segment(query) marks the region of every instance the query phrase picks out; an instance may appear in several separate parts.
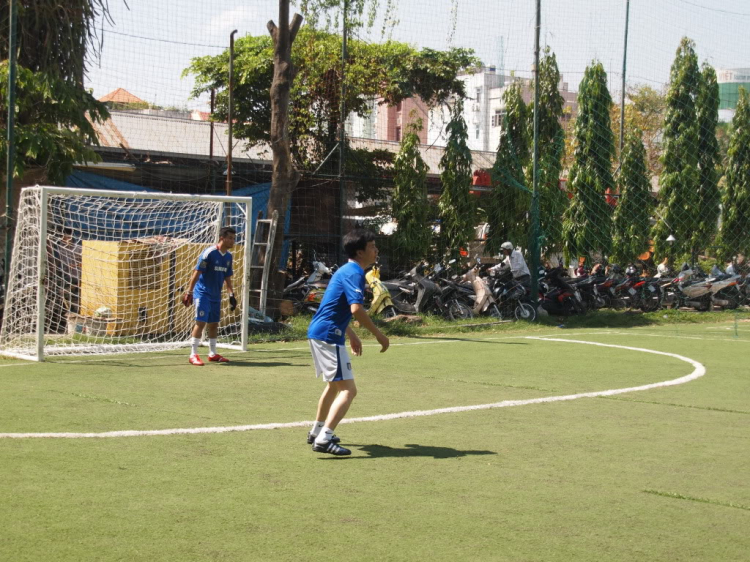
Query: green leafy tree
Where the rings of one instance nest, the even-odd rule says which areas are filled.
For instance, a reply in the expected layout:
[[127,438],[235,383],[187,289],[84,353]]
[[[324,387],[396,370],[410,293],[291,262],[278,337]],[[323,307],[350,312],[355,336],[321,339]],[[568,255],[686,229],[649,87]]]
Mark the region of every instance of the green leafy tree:
[[[345,114],[369,115],[369,101],[378,98],[382,104],[393,105],[412,96],[419,97],[429,105],[443,103],[453,95],[465,97],[464,84],[457,76],[460,71],[475,66],[478,62],[469,49],[453,49],[443,52],[428,49],[416,50],[407,44],[391,41],[380,44],[349,38],[346,65]],[[299,30],[292,47],[292,60],[296,73],[290,95],[289,120],[289,140],[295,165],[299,169],[316,170],[338,141],[341,97],[341,36],[305,26]],[[268,144],[271,119],[271,105],[268,94],[273,74],[273,46],[268,36],[247,36],[235,42],[234,135],[251,145]],[[225,51],[218,55],[193,59],[184,74],[195,74],[194,97],[216,88],[218,93],[214,120],[226,120],[228,108],[228,75],[229,53]],[[331,169],[336,169],[338,154],[336,150],[326,163]],[[347,169],[348,174],[357,175],[354,170]]]
[[[693,41],[683,37],[671,68],[663,135],[663,170],[659,182],[659,204],[656,211],[656,223],[651,231],[657,257],[687,254],[691,251],[693,234],[697,229],[700,211],[698,194],[700,185],[699,156],[698,152],[700,137],[696,108],[696,101],[699,93],[701,78]],[[671,235],[675,238],[674,247],[670,248],[667,238]]]
[[741,254],[747,260],[750,256],[750,98],[746,89],[740,87],[738,102],[731,126],[726,173],[726,182],[722,198],[722,221],[717,243],[720,257],[729,260]]
[[[72,171],[74,163],[84,161],[100,161],[99,157],[90,146],[99,142],[92,122],[101,122],[108,117],[107,108],[79,86],[40,71],[35,72],[18,66],[16,90],[16,114],[14,143],[16,155],[14,162],[14,177],[21,177],[29,168],[43,168],[47,181],[54,184],[61,184]],[[0,142],[0,158],[5,165],[7,154],[7,102],[8,62],[3,60],[0,64],[0,97],[6,104],[0,104],[2,131]]]
[[[15,0],[17,13],[18,65],[33,72],[43,72],[56,78],[81,84],[86,70],[85,58],[87,54],[96,56],[100,44],[96,41],[95,24],[97,19],[102,18],[111,22],[107,0],[67,0],[63,2],[56,0]],[[8,59],[9,15],[9,0],[0,0],[0,35],[3,39],[0,43],[0,60]]]
[[[539,148],[538,173],[541,247],[546,254],[562,251],[563,246],[562,217],[568,205],[567,195],[559,186],[565,148],[565,133],[560,121],[563,115],[564,100],[559,92],[560,74],[555,55],[547,46],[540,60],[538,75],[539,83],[539,125],[538,144]],[[532,135],[535,106],[532,102],[529,113],[529,130]],[[526,185],[533,186],[533,171],[529,165]]]
[[431,239],[431,230],[429,222],[429,203],[427,197],[427,173],[429,168],[422,158],[419,149],[420,142],[418,134],[422,127],[421,118],[408,125],[400,145],[400,150],[394,161],[394,189],[392,199],[392,215],[398,226],[392,237],[392,259],[397,267],[404,267],[425,257],[429,250]]
[[472,156],[467,144],[468,133],[466,124],[462,115],[464,103],[459,99],[452,105],[451,118],[447,126],[447,143],[445,152],[440,162],[442,191],[439,201],[440,235],[440,251],[442,255],[451,259],[460,259],[460,248],[468,249],[468,243],[474,239],[475,209],[470,192],[472,184]]
[[[627,102],[625,106],[625,131],[637,130],[641,131],[641,139],[645,147],[647,167],[650,176],[658,176],[662,170],[661,158],[662,154],[662,135],[663,125],[666,109],[666,99],[665,94],[647,85],[636,85],[627,88]],[[619,136],[621,108],[619,104],[613,104],[610,114],[612,122],[612,128]],[[615,147],[619,150],[619,146]]]
[[702,67],[700,86],[696,103],[696,107],[699,130],[698,166],[700,177],[698,189],[698,207],[697,228],[693,231],[692,244],[692,254],[695,261],[699,252],[707,247],[711,242],[717,230],[717,223],[720,211],[720,198],[719,181],[721,173],[719,168],[721,156],[717,134],[719,99],[719,90],[715,70],[705,62]]
[[[100,122],[108,117],[107,108],[82,88],[87,48],[92,48],[95,55],[94,24],[97,17],[109,18],[107,0],[73,0],[62,2],[51,0],[19,0],[16,5],[18,17],[17,28],[18,35],[15,131],[14,149],[16,154],[13,175],[19,178],[30,167],[44,168],[47,182],[60,183],[72,170],[72,165],[79,161],[98,161],[99,157],[90,149],[90,145],[99,143],[92,123]],[[5,165],[7,150],[7,123],[9,8],[9,0],[0,0],[0,49],[0,127],[2,127],[0,143],[0,158]]]
[[528,237],[528,220],[527,216],[530,206],[530,193],[525,184],[524,170],[529,160],[528,109],[523,99],[520,82],[515,82],[508,87],[503,94],[505,112],[495,161],[491,170],[492,189],[487,206],[489,232],[486,242],[486,251],[492,254],[498,253],[503,242],[507,240],[525,242]]
[[646,153],[641,131],[636,129],[627,134],[623,151],[619,175],[617,179],[618,203],[614,212],[612,250],[610,257],[612,262],[623,264],[634,261],[650,248],[650,219],[654,205],[649,178]]
[[575,143],[574,162],[571,168],[568,185],[573,195],[572,203],[565,212],[564,222],[565,250],[569,259],[584,256],[589,260],[594,252],[606,256],[611,250],[612,224],[612,209],[606,200],[606,194],[614,188],[612,173],[612,161],[615,153],[614,140],[610,119],[612,100],[607,87],[607,77],[601,62],[594,62],[586,68],[578,94],[579,112],[575,127]]

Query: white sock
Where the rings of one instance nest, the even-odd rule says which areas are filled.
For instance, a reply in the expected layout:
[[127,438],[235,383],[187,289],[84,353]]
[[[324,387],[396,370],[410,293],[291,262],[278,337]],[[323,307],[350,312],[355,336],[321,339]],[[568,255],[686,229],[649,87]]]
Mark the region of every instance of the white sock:
[[214,339],[209,339],[209,356],[213,356],[216,355],[217,338],[212,338]]
[[320,431],[318,435],[315,440],[315,442],[320,444],[329,442],[333,435],[333,430],[325,425]]
[[198,353],[198,348],[200,344],[201,340],[201,338],[199,338],[193,337],[191,341],[191,355],[197,355]]
[[314,422],[311,430],[310,433],[313,437],[317,437],[324,426],[324,422],[320,422],[316,421],[317,422]]

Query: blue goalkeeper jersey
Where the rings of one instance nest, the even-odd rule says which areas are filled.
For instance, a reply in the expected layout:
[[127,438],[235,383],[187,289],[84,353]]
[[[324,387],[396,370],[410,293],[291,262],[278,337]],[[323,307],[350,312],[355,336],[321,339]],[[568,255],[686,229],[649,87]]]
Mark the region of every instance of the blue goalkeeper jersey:
[[194,288],[193,297],[196,299],[206,299],[210,301],[221,301],[222,288],[226,278],[231,277],[233,273],[232,266],[232,254],[227,251],[223,255],[215,244],[202,252],[198,260],[195,270],[202,272]]
[[345,333],[352,316],[350,305],[364,303],[365,276],[364,271],[355,261],[350,261],[335,272],[326,289],[321,303],[308,328],[308,338],[320,340],[332,344],[344,345],[345,341]]

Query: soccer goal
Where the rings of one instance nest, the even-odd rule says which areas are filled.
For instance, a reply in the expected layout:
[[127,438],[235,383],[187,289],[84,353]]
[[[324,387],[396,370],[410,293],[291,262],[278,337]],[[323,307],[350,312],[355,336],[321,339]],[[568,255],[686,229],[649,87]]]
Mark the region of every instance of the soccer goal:
[[40,361],[46,356],[100,354],[166,350],[188,345],[194,321],[194,310],[183,306],[181,300],[202,250],[217,242],[220,227],[231,226],[238,232],[233,254],[233,288],[240,305],[232,312],[224,293],[218,345],[245,350],[248,336],[248,290],[252,236],[252,197],[206,196],[96,190],[36,186],[21,190],[0,340],[0,354]]

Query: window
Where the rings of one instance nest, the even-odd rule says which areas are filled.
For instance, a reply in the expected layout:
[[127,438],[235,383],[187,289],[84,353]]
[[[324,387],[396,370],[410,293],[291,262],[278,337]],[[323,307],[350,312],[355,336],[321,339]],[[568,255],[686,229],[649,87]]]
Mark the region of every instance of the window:
[[500,110],[496,110],[494,116],[493,114],[491,122],[492,126],[493,127],[502,127],[505,115],[505,113],[504,112]]
[[396,112],[400,113],[402,110],[402,103],[400,100],[396,105]]
[[476,96],[475,96],[477,105],[478,104],[481,103],[481,88],[477,87],[476,90]]
[[478,139],[479,139],[480,133],[480,127],[478,126],[476,126],[475,131],[475,138]]
[[399,142],[401,141],[401,127],[399,126],[397,126],[395,130],[395,140]]

